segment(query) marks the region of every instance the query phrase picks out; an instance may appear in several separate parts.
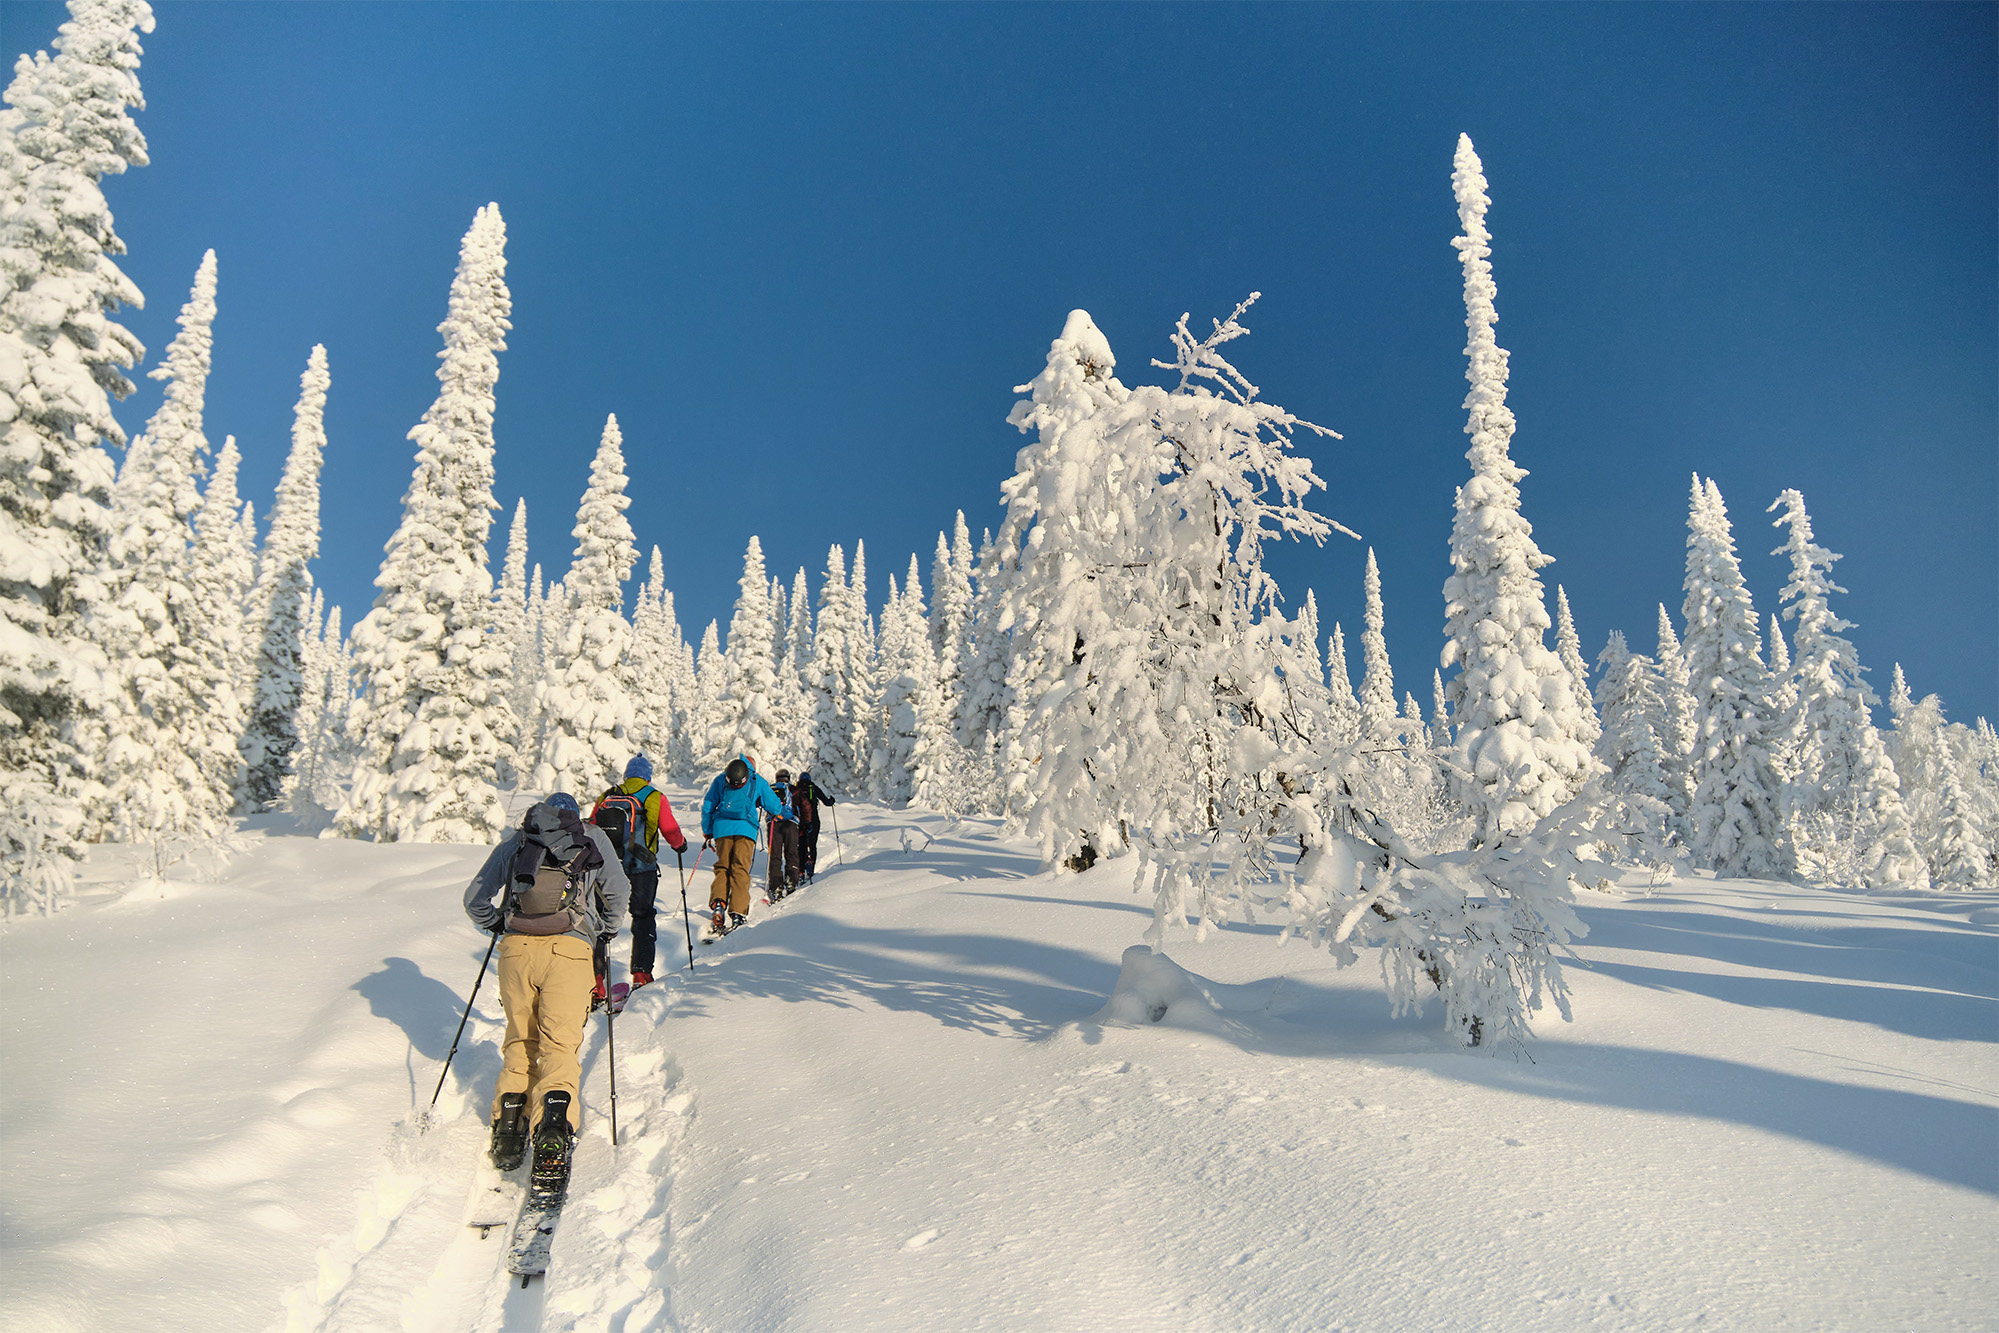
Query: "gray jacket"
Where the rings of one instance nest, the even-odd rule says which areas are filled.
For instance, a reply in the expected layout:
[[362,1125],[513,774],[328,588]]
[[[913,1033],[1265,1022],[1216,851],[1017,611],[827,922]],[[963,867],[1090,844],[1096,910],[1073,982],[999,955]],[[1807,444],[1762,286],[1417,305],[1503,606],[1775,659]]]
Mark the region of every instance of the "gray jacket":
[[[588,823],[583,826],[605,862],[586,877],[586,890],[579,905],[586,919],[568,934],[594,944],[599,935],[616,933],[624,924],[629,908],[630,884],[607,833]],[[464,893],[464,906],[469,919],[482,931],[491,932],[500,924],[499,904],[514,857],[525,836],[517,827],[493,850]]]

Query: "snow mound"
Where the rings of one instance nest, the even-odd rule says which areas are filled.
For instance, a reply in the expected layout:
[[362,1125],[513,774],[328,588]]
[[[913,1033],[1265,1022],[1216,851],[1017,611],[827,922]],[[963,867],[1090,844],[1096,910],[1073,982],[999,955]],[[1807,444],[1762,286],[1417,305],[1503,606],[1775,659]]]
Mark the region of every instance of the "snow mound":
[[1123,952],[1118,980],[1105,1006],[1088,1020],[1096,1024],[1124,1026],[1162,1025],[1222,1035],[1234,1035],[1238,1026],[1223,1016],[1220,1006],[1202,979],[1182,968],[1169,957],[1142,944],[1129,947]]

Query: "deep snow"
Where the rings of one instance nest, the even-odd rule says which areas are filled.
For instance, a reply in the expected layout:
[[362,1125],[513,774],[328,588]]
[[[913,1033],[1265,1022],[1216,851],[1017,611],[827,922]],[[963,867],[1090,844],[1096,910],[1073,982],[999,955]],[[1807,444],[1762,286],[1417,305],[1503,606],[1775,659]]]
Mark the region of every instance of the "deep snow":
[[129,849],[99,849],[74,909],[0,931],[5,1254],[0,1327],[12,1329],[667,1329],[737,1333],[768,1329],[1982,1329],[1999,1302],[1999,894],[1862,895],[1705,877],[1580,896],[1591,933],[1572,968],[1576,1022],[1545,1014],[1529,1050],[1485,1056],[1451,1049],[1432,1015],[1394,1021],[1370,965],[1344,970],[1266,925],[1168,941],[1167,962],[1126,955],[1150,919],[1119,862],[1076,876],[1038,877],[1029,850],[981,823],[843,804],[844,865],[829,833],[819,882],[685,964],[677,915],[661,918],[668,982],[638,992],[616,1028],[620,1147],[609,1145],[603,1020],[586,1047],[586,1129],[549,1279],[524,1291],[497,1272],[502,1241],[464,1228],[498,1055],[499,999],[488,976],[431,1130],[416,1132],[485,946],[457,902],[484,849],[310,840],[263,829],[218,882],[137,882]]

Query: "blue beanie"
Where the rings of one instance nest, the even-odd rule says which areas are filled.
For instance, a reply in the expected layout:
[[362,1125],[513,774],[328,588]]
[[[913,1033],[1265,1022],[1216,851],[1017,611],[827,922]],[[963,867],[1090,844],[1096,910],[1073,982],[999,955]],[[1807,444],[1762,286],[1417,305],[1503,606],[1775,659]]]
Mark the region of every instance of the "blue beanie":
[[647,756],[641,753],[633,758],[625,768],[624,775],[627,779],[636,778],[642,780],[649,781],[654,772],[652,763]]
[[554,809],[566,811],[573,814],[580,814],[580,808],[575,797],[567,792],[556,792],[545,798],[544,804]]

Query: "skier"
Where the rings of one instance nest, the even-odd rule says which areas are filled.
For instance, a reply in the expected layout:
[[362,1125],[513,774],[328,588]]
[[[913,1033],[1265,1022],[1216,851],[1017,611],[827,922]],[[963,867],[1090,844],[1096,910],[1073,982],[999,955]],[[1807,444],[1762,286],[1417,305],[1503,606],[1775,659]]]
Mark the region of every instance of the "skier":
[[793,796],[790,775],[787,770],[778,769],[772,788],[777,798],[793,814],[794,818],[780,819],[773,816],[767,820],[767,892],[773,902],[780,901],[796,888],[799,875],[799,826],[795,817],[797,806]]
[[804,883],[810,883],[815,875],[817,847],[820,830],[819,806],[835,804],[834,798],[817,787],[808,771],[800,773],[791,790],[790,801],[799,818],[799,866]]
[[[613,842],[623,845],[622,864],[631,886],[630,907],[632,944],[631,986],[634,990],[652,982],[656,951],[656,894],[659,880],[658,847],[662,838],[677,855],[686,853],[687,843],[665,796],[650,784],[654,766],[646,755],[638,754],[626,766],[623,782],[606,790],[592,810],[591,822],[612,832]],[[604,980],[600,973],[595,998],[602,1000]]]
[[535,1178],[564,1182],[580,1117],[580,1048],[590,1004],[593,946],[613,940],[627,912],[630,887],[607,833],[582,822],[575,797],[558,791],[528,810],[521,828],[509,832],[474,877],[463,896],[466,914],[481,930],[500,933],[498,977],[506,1018],[503,1058],[492,1115],[491,1159],[500,1170],[518,1169],[526,1153],[528,1106],[541,1107],[533,1132]]
[[742,924],[748,915],[751,868],[759,830],[758,809],[782,820],[792,816],[765,780],[756,774],[751,759],[739,754],[712,783],[703,801],[701,822],[704,844],[716,847],[716,864],[710,896],[713,932],[718,936]]

